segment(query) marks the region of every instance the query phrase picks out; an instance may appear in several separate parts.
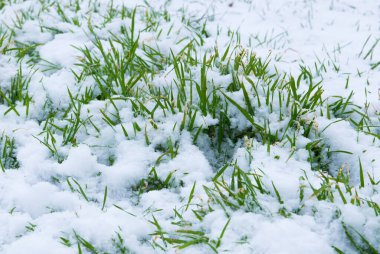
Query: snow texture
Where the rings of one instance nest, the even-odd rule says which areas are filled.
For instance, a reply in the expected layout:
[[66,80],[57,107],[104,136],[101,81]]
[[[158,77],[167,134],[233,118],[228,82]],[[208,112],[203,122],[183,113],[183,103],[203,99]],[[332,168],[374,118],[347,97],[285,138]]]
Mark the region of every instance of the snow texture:
[[[15,254],[37,253],[41,254],[92,253],[212,253],[216,252],[269,254],[336,253],[336,248],[346,254],[359,252],[344,231],[344,224],[363,250],[369,250],[356,231],[366,238],[376,253],[380,251],[379,189],[380,167],[380,94],[380,5],[378,1],[362,0],[235,0],[173,1],[107,0],[20,1],[0,1],[0,130],[3,134],[0,151],[5,154],[5,138],[15,141],[13,155],[18,165],[3,156],[4,172],[0,172],[0,253]],[[220,63],[225,64],[228,59],[220,60],[228,45],[232,63],[240,53],[251,51],[263,60],[269,59],[268,72],[297,78],[303,65],[308,68],[323,90],[324,106],[301,116],[299,122],[311,123],[313,134],[305,135],[307,125],[292,128],[289,138],[294,134],[298,140],[292,146],[286,137],[269,145],[252,133],[250,121],[219,90],[245,108],[246,104],[242,89],[234,91],[227,87],[234,81],[232,74],[213,66],[207,68],[207,92],[217,86],[216,92],[228,105],[229,133],[236,136],[225,139],[219,151],[215,146],[221,119],[209,112],[205,115],[201,113],[201,98],[196,94],[195,81],[190,91],[190,78],[200,83],[202,75],[201,65],[204,54],[210,62],[218,47]],[[123,50],[114,38],[121,38],[133,25],[138,43],[136,53],[153,71],[137,81],[133,88],[136,93],[122,100],[122,89],[114,84],[115,92],[110,98],[101,98],[102,91],[91,72],[82,72],[86,49],[104,65],[105,59],[94,43],[98,38],[106,53],[111,54],[113,49]],[[230,164],[219,178],[229,184],[233,176],[234,165],[247,172],[256,187],[254,176],[259,177],[264,189],[255,191],[259,206],[242,205],[238,208],[223,206],[208,195],[207,189],[216,192],[214,178],[225,162]],[[262,126],[268,123],[273,135],[277,129],[282,136],[290,118],[290,105],[280,121],[282,107],[275,91],[272,108],[266,105],[266,85],[255,94],[239,68],[236,72],[237,78],[243,80],[255,111],[255,121]],[[177,96],[181,91],[173,62],[157,58],[154,62],[145,54],[147,45],[169,59],[185,60],[184,47],[192,44],[199,64],[185,68],[187,101],[178,109]],[[148,97],[153,89],[173,90],[173,110],[157,108],[157,96]],[[28,87],[21,92],[23,98],[12,103],[5,100],[17,76],[29,78]],[[320,138],[323,146],[319,152],[323,158],[317,162],[329,164],[327,169],[315,170],[310,160],[310,143]],[[169,238],[190,241],[179,230],[202,231],[204,241],[181,249],[182,242],[170,243]],[[350,99],[347,109],[348,113],[327,117],[326,113],[340,98]],[[343,182],[333,182],[343,172],[349,176],[350,195]],[[63,133],[74,126],[78,114],[80,119],[74,137],[69,139]],[[144,114],[135,110],[140,104],[155,114]],[[197,109],[192,128],[188,127],[191,116],[186,113]],[[309,88],[303,79],[297,91],[301,94]],[[330,177],[329,188],[322,189],[326,176]],[[325,190],[332,193],[333,199],[321,197]],[[91,90],[91,100],[79,102]],[[256,84],[266,83],[249,74]],[[25,91],[31,99],[26,107]],[[362,130],[356,124],[361,121],[365,121]],[[262,106],[257,105],[257,95],[261,98]],[[190,93],[194,94],[191,104],[188,98]],[[127,76],[125,83],[134,77]]]

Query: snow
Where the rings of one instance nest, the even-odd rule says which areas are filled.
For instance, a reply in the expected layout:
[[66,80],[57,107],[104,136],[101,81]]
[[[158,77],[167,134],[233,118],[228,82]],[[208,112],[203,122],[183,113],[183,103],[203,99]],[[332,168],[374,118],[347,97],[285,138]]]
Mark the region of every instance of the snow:
[[89,147],[82,144],[77,147],[70,149],[67,159],[63,163],[58,166],[57,173],[61,175],[71,176],[77,178],[83,178],[90,177],[94,175],[98,172],[97,168],[97,164],[96,157],[92,155]]
[[[8,1],[3,8],[0,4],[0,132],[14,139],[18,168],[7,168],[0,172],[0,253],[14,254],[33,253],[78,253],[78,244],[84,253],[91,253],[79,239],[87,241],[101,253],[117,253],[118,241],[133,253],[213,253],[212,245],[220,252],[270,254],[335,253],[333,246],[347,253],[357,253],[341,225],[347,225],[353,234],[358,231],[376,250],[380,250],[380,224],[375,204],[379,204],[380,152],[379,129],[380,95],[380,57],[380,3],[368,0],[274,0],[256,1],[238,0],[172,1],[80,0],[77,7],[73,1],[27,1]],[[184,66],[186,87],[182,90],[172,62],[166,61],[174,55],[180,63],[194,57],[201,63],[204,55],[210,63],[215,56],[218,64],[234,63],[237,58],[250,50],[258,57],[271,60],[268,67],[271,73],[299,76],[301,65],[310,70],[315,82],[321,81],[323,92],[322,99],[332,107],[339,97],[348,98],[352,92],[352,103],[346,109],[362,112],[328,117],[326,104],[301,116],[292,126],[288,136],[282,136],[290,118],[291,106],[280,105],[279,97],[288,93],[277,86],[270,88],[275,92],[266,98],[269,89],[264,80],[248,75],[260,89],[255,94],[240,66],[234,73],[248,91],[250,102],[255,111],[254,120],[259,125],[268,124],[272,134],[284,138],[268,145],[250,128],[252,124],[237,107],[225,100],[224,93],[246,109],[244,93],[228,88],[234,80],[232,75],[211,64],[206,68],[208,100],[218,95],[228,105],[213,115],[208,104],[206,116],[199,111],[200,98],[196,90],[202,75],[201,65]],[[93,42],[96,35],[103,44],[106,54],[112,54],[111,39],[128,37],[122,32],[131,28],[135,24],[135,40],[139,36],[137,55],[149,63],[144,47],[148,46],[168,58],[163,60],[159,57],[149,65],[149,73],[137,82],[128,98],[122,97],[120,87],[114,88],[117,93],[104,100],[99,99],[101,89],[89,70],[82,71],[85,57],[79,49],[86,48],[101,60],[91,66],[106,64]],[[234,204],[238,203],[227,190],[236,178],[236,167],[246,172],[255,187],[255,196],[261,207],[240,203],[237,208],[222,206],[223,198]],[[12,106],[2,97],[9,96],[18,69],[32,78],[26,89],[31,99],[28,108],[25,101],[16,100]],[[203,232],[208,244],[191,244],[183,249],[165,239],[188,239],[186,232]],[[229,119],[227,134],[232,136],[218,150],[217,143],[218,136],[217,127],[223,125],[219,113],[224,110]],[[324,158],[316,162],[310,162],[309,145],[320,137],[324,146],[316,152]],[[313,163],[329,163],[328,173],[312,170]],[[79,129],[66,145],[62,143],[70,129],[78,123]],[[298,94],[308,90],[310,84],[301,79]],[[234,191],[235,196],[244,195],[244,186],[238,185]],[[302,126],[303,121],[312,124],[312,133],[306,137],[306,125]],[[221,176],[214,178],[225,162],[230,164]],[[4,141],[0,141],[0,160],[4,161]],[[2,34],[13,35],[12,40],[1,43]],[[225,61],[219,60],[230,44],[229,54]],[[186,102],[179,107],[182,92],[186,95]],[[85,101],[86,94],[92,89],[91,101]],[[17,49],[23,45],[34,45],[26,50]],[[132,20],[132,9],[136,7],[136,19]],[[365,120],[362,130],[354,126]],[[166,186],[162,186],[168,175],[172,177]],[[123,47],[115,42],[114,47],[121,52]],[[75,112],[80,113],[80,122],[76,123]],[[350,179],[338,181],[342,174]],[[265,104],[266,100],[272,100],[271,107]],[[219,198],[211,198],[209,190]],[[257,94],[262,105],[258,105]]]
[[119,144],[117,149],[116,160],[115,164],[105,170],[104,173],[105,180],[109,185],[118,189],[138,182],[141,178],[145,176],[147,169],[149,169],[149,165],[151,165],[159,155],[155,153],[152,149],[141,145],[141,142],[131,141],[124,141]]

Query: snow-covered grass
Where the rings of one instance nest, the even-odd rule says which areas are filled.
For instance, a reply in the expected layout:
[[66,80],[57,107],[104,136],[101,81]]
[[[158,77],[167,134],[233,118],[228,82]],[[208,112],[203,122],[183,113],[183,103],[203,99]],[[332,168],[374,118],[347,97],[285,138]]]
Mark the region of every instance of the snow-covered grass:
[[269,0],[263,1],[184,1],[97,0],[33,1],[0,0],[0,167],[0,253],[333,253],[380,253],[380,247],[380,160],[379,96],[380,86],[380,26],[378,22],[380,6],[376,1],[355,0],[335,1],[314,0],[306,1]]

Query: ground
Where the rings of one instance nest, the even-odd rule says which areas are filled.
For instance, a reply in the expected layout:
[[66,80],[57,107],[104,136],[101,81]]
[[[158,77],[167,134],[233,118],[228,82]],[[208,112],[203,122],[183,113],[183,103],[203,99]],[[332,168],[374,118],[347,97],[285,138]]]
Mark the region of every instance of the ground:
[[368,0],[264,0],[145,1],[139,0],[0,0],[0,217],[0,253],[236,253],[278,254],[313,253],[380,253],[380,160],[380,3]]

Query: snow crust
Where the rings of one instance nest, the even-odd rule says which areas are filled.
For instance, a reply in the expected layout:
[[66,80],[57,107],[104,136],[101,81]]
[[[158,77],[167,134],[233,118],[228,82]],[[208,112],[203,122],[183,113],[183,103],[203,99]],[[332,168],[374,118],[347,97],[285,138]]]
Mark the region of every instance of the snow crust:
[[[47,115],[46,104],[58,112],[63,112],[71,102],[68,92],[79,94],[96,83],[90,77],[78,84],[72,71],[80,70],[77,64],[83,56],[77,48],[91,47],[92,36],[87,24],[90,20],[96,25],[95,32],[105,43],[114,34],[119,34],[121,26],[130,27],[131,19],[117,17],[105,25],[101,25],[111,1],[80,1],[80,10],[75,11],[74,1],[41,1],[27,0],[8,4],[0,10],[0,31],[8,31],[23,10],[30,15],[20,28],[14,28],[15,38],[19,43],[37,43],[36,52],[40,58],[54,64],[58,69],[45,71],[40,63],[32,67],[25,60],[20,63],[25,74],[34,70],[28,90],[32,98],[28,117],[21,102],[16,104],[20,117],[12,112],[7,113],[8,107],[0,104],[0,131],[15,138],[19,168],[0,173],[0,252],[9,254],[44,253],[78,253],[76,243],[69,247],[62,244],[61,236],[74,243],[76,233],[104,252],[112,253],[112,240],[118,232],[131,253],[214,253],[205,245],[194,245],[180,250],[170,245],[165,251],[152,247],[151,243],[160,237],[150,235],[157,229],[152,223],[154,216],[166,231],[174,232],[177,228],[171,222],[177,220],[172,209],[180,209],[196,229],[202,229],[210,239],[217,239],[226,222],[230,220],[218,252],[268,254],[335,253],[332,245],[347,253],[355,253],[341,226],[343,222],[363,234],[380,251],[380,220],[369,207],[342,203],[335,189],[336,202],[321,201],[316,199],[310,186],[319,187],[322,181],[321,176],[310,168],[306,146],[311,140],[300,135],[293,155],[289,157],[293,148],[288,145],[273,144],[269,153],[266,146],[254,139],[241,140],[231,147],[231,161],[235,161],[240,167],[253,172],[259,172],[270,195],[259,194],[258,198],[265,208],[265,212],[239,210],[230,212],[228,217],[218,204],[199,222],[190,209],[185,210],[189,195],[194,191],[191,203],[207,208],[209,201],[202,185],[211,187],[218,159],[203,136],[194,144],[190,133],[179,129],[184,113],[167,115],[157,112],[154,119],[135,118],[131,102],[116,102],[119,108],[123,127],[133,138],[126,140],[121,125],[111,127],[104,122],[101,110],[108,113],[116,113],[109,101],[93,100],[81,108],[81,118],[90,118],[100,131],[90,126],[81,128],[76,137],[76,145],[58,146],[64,159],[60,164],[40,141]],[[153,32],[141,31],[140,38],[145,44],[159,49],[164,55],[177,54],[189,40],[178,42],[182,38],[191,38],[195,35],[181,21],[183,15],[193,21],[207,19],[207,36],[199,50],[205,52],[215,47],[226,48],[230,40],[229,31],[239,31],[240,39],[239,46],[253,50],[257,56],[272,59],[270,67],[281,72],[298,75],[300,64],[314,68],[315,61],[329,66],[321,79],[325,98],[332,101],[336,95],[348,97],[353,90],[352,102],[362,107],[368,104],[367,114],[378,124],[380,105],[380,68],[371,68],[371,64],[380,61],[380,47],[375,48],[371,58],[363,59],[363,43],[372,44],[380,38],[380,5],[377,1],[361,0],[301,1],[291,0],[239,1],[206,0],[202,1],[130,1],[114,0],[115,7],[137,8],[136,29],[144,29],[143,14],[151,10],[167,10],[171,17],[170,24],[159,17],[163,32],[158,40]],[[378,138],[356,130],[350,121],[317,117],[315,122],[331,151],[346,151],[350,153],[333,153],[331,157],[331,174],[336,175],[341,168],[349,170],[352,183],[361,196],[374,202],[380,202],[379,188],[369,184],[368,174],[378,180],[380,176],[380,142]],[[163,182],[170,173],[175,179],[174,187],[154,190],[137,195],[135,188],[154,168]],[[15,55],[0,55],[0,89],[8,89],[20,65]],[[173,66],[165,66],[150,83],[156,87],[167,87],[174,84]],[[157,147],[168,142],[179,145],[175,157],[166,156],[157,164],[162,153]],[[208,79],[225,88],[231,81],[231,77],[209,70]],[[63,21],[56,9],[48,7],[48,3],[59,4],[69,18],[78,18],[80,26]],[[236,129],[244,129],[250,124],[230,105],[235,116],[230,119]],[[219,122],[212,117],[198,115],[195,120],[195,126],[213,126]],[[263,110],[262,114],[277,128],[282,127],[276,116]],[[279,209],[293,211],[301,206],[301,212],[288,217],[278,214]],[[366,187],[359,189],[360,178],[359,157],[364,171]],[[245,105],[242,93],[230,93],[231,97]],[[278,203],[272,183],[280,193],[283,204]],[[134,135],[134,121],[143,129]],[[304,199],[300,201],[300,186],[304,186]],[[105,188],[109,194],[103,207]],[[158,125],[157,130],[151,126],[151,120]],[[144,128],[150,140],[146,143]],[[57,145],[63,141],[57,134]],[[334,70],[333,65],[339,66],[339,72]],[[59,30],[57,34],[47,27]],[[347,76],[350,83],[346,89]],[[176,32],[167,35],[170,29]],[[147,102],[148,109],[154,107]]]

